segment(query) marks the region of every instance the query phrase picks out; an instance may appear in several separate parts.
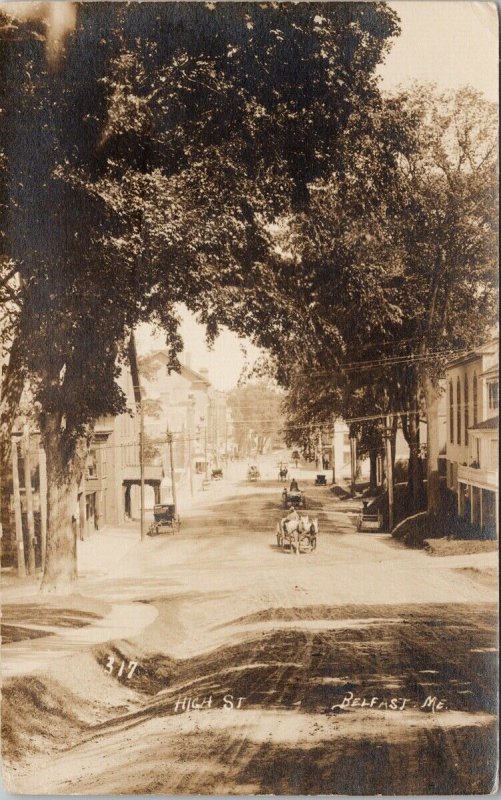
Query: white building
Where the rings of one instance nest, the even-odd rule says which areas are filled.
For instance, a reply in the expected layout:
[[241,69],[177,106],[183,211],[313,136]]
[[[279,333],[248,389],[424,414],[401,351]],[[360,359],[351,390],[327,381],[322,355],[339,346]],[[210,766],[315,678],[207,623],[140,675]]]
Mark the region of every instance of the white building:
[[498,455],[499,403],[499,338],[493,338],[489,342],[450,362],[446,369],[447,395],[447,486],[457,495],[458,514],[486,537],[497,537],[499,530],[498,507]]
[[[173,436],[173,454],[176,473],[176,481],[182,484],[195,481],[197,485],[205,476],[209,476],[213,468],[223,467],[227,454],[233,451],[232,435],[233,427],[226,393],[216,390],[210,383],[207,370],[202,368],[197,372],[187,363],[181,365],[179,371],[169,371],[168,353],[162,349],[150,354],[143,359],[142,383],[147,401],[145,420],[145,432],[155,441],[165,443],[168,430]],[[170,475],[168,448],[164,444],[161,448],[165,474]]]

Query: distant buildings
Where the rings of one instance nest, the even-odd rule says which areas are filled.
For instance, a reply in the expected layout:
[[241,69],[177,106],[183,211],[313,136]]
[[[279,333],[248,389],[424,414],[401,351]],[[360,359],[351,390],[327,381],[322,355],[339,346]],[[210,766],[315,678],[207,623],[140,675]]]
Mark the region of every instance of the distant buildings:
[[499,392],[499,338],[494,339],[464,355],[449,362],[446,371],[447,399],[447,487],[457,495],[458,515],[486,537],[497,537],[499,533],[498,498]]
[[[123,367],[117,382],[125,395],[127,406],[131,411],[118,416],[102,418],[96,422],[87,460],[86,473],[79,492],[79,527],[82,536],[108,525],[117,526],[124,524],[129,518],[138,518],[140,514],[140,419],[138,408],[141,398],[139,384],[136,353],[134,346],[129,353],[129,363]],[[161,463],[151,464],[145,459],[145,483],[156,502],[160,501],[160,489],[163,473]]]
[[234,453],[233,423],[226,393],[215,389],[209,382],[207,369],[193,370],[188,363],[182,364],[178,372],[168,372],[168,354],[161,349],[143,358],[141,379],[145,397],[145,429],[148,436],[160,446],[166,475],[170,475],[166,442],[168,431],[173,435],[173,456],[177,482],[183,488],[191,483],[197,485],[216,468],[221,467]]
[[[135,348],[131,346],[129,362],[123,366],[118,382],[125,395],[129,412],[113,417],[102,418],[96,422],[89,449],[85,472],[78,490],[78,500],[73,516],[75,536],[83,538],[107,526],[121,526],[131,517],[138,518],[140,513],[140,462],[139,443],[140,421],[138,410],[140,396]],[[31,500],[33,504],[35,542],[34,553],[35,566],[40,568],[42,545],[42,516],[44,512],[44,493],[41,486],[41,466],[45,461],[39,432],[32,429],[27,439],[23,434],[27,422],[21,417],[17,420],[12,433],[12,455],[9,474],[2,474],[2,566],[17,565],[20,541],[24,543],[25,556],[32,551],[29,529],[25,461],[27,452],[30,465]],[[145,483],[152,495],[152,500],[159,500],[163,473],[162,464],[145,464]],[[16,480],[13,479],[14,459],[16,467]],[[16,514],[16,506],[21,513]]]

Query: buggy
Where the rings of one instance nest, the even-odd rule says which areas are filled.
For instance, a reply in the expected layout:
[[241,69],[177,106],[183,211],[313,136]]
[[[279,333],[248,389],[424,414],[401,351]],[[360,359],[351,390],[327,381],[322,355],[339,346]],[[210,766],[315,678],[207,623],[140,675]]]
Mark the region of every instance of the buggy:
[[318,523],[318,519],[303,515],[296,520],[290,520],[284,519],[277,523],[276,531],[277,541],[277,546],[283,550],[288,547],[290,553],[295,552],[296,556],[303,552],[312,552],[316,549],[318,532],[319,528]]
[[357,532],[368,531],[381,531],[383,524],[383,520],[381,512],[379,510],[375,511],[368,511],[368,501],[364,501],[362,510],[357,519]]
[[315,483],[316,486],[326,486],[327,484],[327,480],[325,475],[323,474],[317,474],[314,484]]
[[166,533],[173,533],[177,530],[179,533],[180,525],[180,520],[179,515],[176,514],[176,509],[174,504],[156,504],[154,507],[154,519],[148,531],[148,536],[153,536]]
[[223,472],[221,468],[217,468],[212,470],[211,477],[214,480],[219,480],[223,478]]
[[260,474],[259,469],[255,466],[249,466],[247,474],[247,479],[250,481],[256,481],[260,478]]
[[296,508],[299,507],[306,508],[306,499],[303,491],[299,490],[290,490],[284,489],[282,493],[282,504],[284,508],[288,508],[292,506]]

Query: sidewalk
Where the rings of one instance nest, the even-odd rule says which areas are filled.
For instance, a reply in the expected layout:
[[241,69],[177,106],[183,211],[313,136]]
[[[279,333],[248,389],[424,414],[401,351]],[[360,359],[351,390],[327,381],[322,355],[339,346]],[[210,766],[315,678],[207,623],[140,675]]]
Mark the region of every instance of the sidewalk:
[[[137,565],[158,542],[149,537],[141,544],[139,521],[135,521],[116,528],[106,528],[93,534],[86,540],[77,542],[78,579],[68,596],[46,595],[40,593],[41,577],[20,579],[14,571],[2,572],[2,648],[1,671],[3,679],[44,669],[55,660],[81,652],[98,643],[135,636],[154,621],[158,613],[153,605],[134,601],[134,587],[137,580]],[[226,481],[216,483],[186,502],[185,513],[199,511],[204,505],[216,502],[218,498],[233,492],[233,484]],[[147,512],[146,522],[149,527],[152,514]]]

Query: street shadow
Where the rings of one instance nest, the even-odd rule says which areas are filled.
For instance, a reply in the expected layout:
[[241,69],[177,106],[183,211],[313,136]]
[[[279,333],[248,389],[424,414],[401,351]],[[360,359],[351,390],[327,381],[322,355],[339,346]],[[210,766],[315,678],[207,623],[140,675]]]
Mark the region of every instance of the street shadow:
[[92,612],[75,609],[67,609],[56,607],[49,607],[38,604],[8,604],[2,606],[2,616],[6,623],[20,623],[28,625],[31,624],[50,626],[55,626],[63,628],[79,628],[87,625],[96,620],[102,618],[99,614]]

